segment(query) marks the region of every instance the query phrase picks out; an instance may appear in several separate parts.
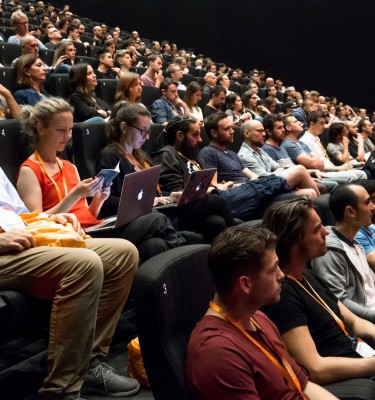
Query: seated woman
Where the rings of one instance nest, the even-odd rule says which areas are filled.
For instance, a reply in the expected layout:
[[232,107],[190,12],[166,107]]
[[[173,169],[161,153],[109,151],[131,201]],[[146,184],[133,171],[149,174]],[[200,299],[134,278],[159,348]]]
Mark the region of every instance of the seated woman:
[[[119,198],[121,193],[122,181],[125,175],[151,166],[152,162],[147,154],[140,149],[149,136],[150,116],[148,110],[139,105],[122,101],[114,105],[112,114],[106,126],[109,144],[100,154],[97,163],[97,172],[104,168],[113,168],[120,160],[120,173],[112,183],[110,200]],[[225,201],[217,195],[210,195],[202,199],[177,208],[178,224],[178,229],[196,231],[202,233],[208,243],[219,233],[228,226],[235,224],[231,211]],[[154,205],[177,201],[182,192],[171,192],[169,197],[155,197]],[[195,123],[194,127],[200,130],[199,122],[192,117],[184,116],[184,121],[188,118]]]
[[226,109],[225,113],[231,117],[232,117],[233,121],[233,125],[240,126],[244,121],[252,119],[251,114],[248,112],[242,113],[243,105],[242,101],[240,96],[234,93],[232,93],[226,96],[225,105]]
[[20,107],[15,100],[11,92],[4,86],[0,84],[0,120],[11,119],[17,119],[20,111]]
[[223,86],[226,90],[226,95],[228,95],[235,92],[233,92],[229,90],[230,84],[231,83],[229,78],[227,74],[223,73],[225,74],[220,74],[217,78],[217,83],[215,84]]
[[264,107],[265,106],[258,105],[257,95],[249,91],[246,91],[242,96],[242,101],[244,109],[245,112],[249,112],[251,114],[252,118],[252,119],[256,119],[262,122],[264,114],[270,114],[269,110]]
[[276,113],[277,103],[276,99],[272,97],[268,96],[270,97],[265,98],[262,105],[263,107],[263,112],[262,114],[263,116],[270,113],[272,114]]
[[110,39],[106,41],[105,42],[103,46],[103,50],[110,53],[112,57],[113,57],[116,51],[116,45],[111,35],[111,39]]
[[133,64],[132,55],[129,50],[119,50],[115,52],[114,58],[115,66],[119,68],[120,68],[120,76],[124,75],[130,72],[130,68],[131,68]]
[[[54,73],[69,73],[70,69],[75,63],[76,53],[76,49],[72,41],[64,40],[56,45],[53,61],[52,65],[55,66]],[[57,65],[60,57],[63,63],[62,65]]]
[[110,115],[110,107],[102,100],[94,96],[94,91],[97,84],[97,80],[92,67],[88,64],[84,63],[72,66],[69,74],[72,93],[69,99],[70,104],[74,107],[74,122],[93,121],[102,121]]
[[43,99],[50,96],[43,90],[43,84],[46,79],[46,70],[43,61],[39,58],[37,54],[28,54],[22,56],[17,60],[16,67],[17,79],[16,77],[17,85],[17,89],[14,94],[14,98],[19,105],[29,105],[33,106]]
[[115,102],[123,101],[127,101],[131,103],[136,103],[140,104],[142,88],[140,77],[137,73],[132,72],[128,72],[120,77],[118,81],[117,86],[115,97]]
[[[71,212],[75,214],[83,227],[95,224],[104,201],[108,198],[110,191],[109,187],[103,188],[101,178],[90,178],[80,181],[79,175],[74,165],[57,157],[56,153],[63,150],[70,139],[73,122],[72,108],[65,100],[57,98],[51,98],[40,102],[34,107],[23,107],[20,118],[23,131],[31,138],[34,144],[35,151],[21,166],[17,182],[17,188],[22,199],[30,210],[44,211],[48,213]],[[143,260],[174,247],[177,246],[177,235],[164,215],[151,213],[138,218],[123,227],[91,233],[92,237],[120,237],[128,239],[136,245]],[[91,203],[87,206],[86,197],[92,197]]]
[[329,128],[329,142],[326,149],[329,156],[333,163],[338,166],[342,165],[346,163],[352,164],[352,166],[360,169],[351,169],[350,172],[356,175],[358,179],[364,179],[371,178],[371,171],[367,169],[362,169],[364,162],[359,162],[349,154],[349,140],[348,136],[349,132],[345,124],[340,122],[341,123],[333,123]]
[[198,103],[201,99],[202,91],[202,87],[198,82],[194,81],[191,81],[187,86],[185,93],[184,101],[188,107],[190,112],[190,115],[194,116],[202,125],[203,123],[203,114],[201,109],[198,105]]

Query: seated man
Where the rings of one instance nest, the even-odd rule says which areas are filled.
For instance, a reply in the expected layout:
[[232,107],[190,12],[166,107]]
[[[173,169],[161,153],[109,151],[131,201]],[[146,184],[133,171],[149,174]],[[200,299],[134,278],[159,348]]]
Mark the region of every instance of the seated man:
[[[367,261],[371,269],[375,272],[375,233],[374,216],[373,214],[372,223],[366,226],[362,226],[356,234],[354,239],[359,242],[363,247],[365,251]],[[372,203],[375,204],[375,181],[371,179],[369,180],[360,180],[355,183],[362,185],[365,188],[369,195]]]
[[[22,55],[31,54],[38,54],[39,50],[38,43],[37,39],[33,36],[28,34],[28,35],[23,36],[20,41],[21,51],[22,49],[21,57]],[[19,58],[19,56],[12,61],[11,67],[14,68],[16,67],[16,64]]]
[[[263,125],[265,129],[267,137],[264,145],[262,148],[267,154],[283,168],[289,168],[295,165],[289,156],[285,148],[281,146],[286,136],[286,132],[290,131],[292,127],[297,135],[297,132],[302,132],[302,124],[292,115],[286,115],[283,119],[281,114],[268,114],[263,119]],[[316,169],[306,168],[302,164],[301,166],[306,169],[313,178],[315,178],[317,185],[321,193],[330,192],[339,184],[333,180],[326,177],[323,173]]]
[[238,153],[240,159],[244,162],[245,166],[258,176],[263,176],[273,174],[284,177],[296,195],[307,195],[314,199],[320,194],[319,190],[307,170],[302,166],[296,166],[286,169],[281,167],[265,152],[262,149],[266,135],[262,123],[256,119],[249,121],[245,121],[241,126],[241,132],[244,137],[244,141]]
[[47,29],[46,38],[48,40],[45,45],[47,49],[49,49],[53,50],[57,47],[55,46],[62,41],[62,36],[60,32],[57,28],[53,26]]
[[161,84],[160,87],[161,99],[155,100],[151,106],[151,113],[153,122],[160,124],[167,125],[168,121],[172,119],[175,115],[191,114],[186,104],[179,98],[178,91],[178,83],[174,81],[170,78],[166,78]]
[[315,147],[320,149],[320,154],[317,154],[315,150],[311,149],[308,144],[298,139],[303,130],[301,125],[298,122],[295,117],[284,117],[285,131],[285,138],[282,142],[281,146],[285,149],[294,163],[301,164],[307,168],[319,169],[320,171],[324,171],[324,175],[339,183],[351,182],[361,177],[356,173],[359,172],[363,172],[362,176],[366,174],[362,171],[353,172],[351,169],[352,165],[349,163],[339,167],[335,167],[329,159],[325,155],[320,143],[318,136],[324,130],[325,119],[320,112],[311,112],[308,117],[309,128],[314,134],[307,132],[304,135],[308,134],[310,138],[312,135],[316,145]]
[[98,67],[94,72],[98,80],[99,79],[116,79],[116,72],[120,77],[120,72],[121,72],[119,68],[114,68],[114,61],[112,56],[110,52],[103,50],[102,50],[97,53],[97,60],[99,64]]
[[179,65],[172,63],[173,64],[169,64],[167,70],[169,73],[173,81],[178,82],[178,89],[181,90],[185,90],[186,92],[186,87],[182,82],[181,84],[180,80],[183,76],[182,70],[181,69]]
[[360,228],[371,224],[375,208],[368,193],[362,186],[351,184],[341,185],[332,192],[329,201],[329,206],[337,222],[334,227],[328,227],[329,234],[326,239],[327,249],[326,254],[311,261],[312,270],[321,278],[340,301],[356,315],[375,323],[375,275],[371,270],[367,262],[365,253],[361,245],[354,240]]
[[216,77],[214,73],[212,72],[207,72],[205,76],[204,77],[205,83],[202,89],[203,93],[206,93],[211,94],[213,88],[216,84]]
[[268,208],[263,219],[263,226],[276,234],[278,241],[276,250],[280,265],[285,274],[285,278],[282,283],[280,302],[264,309],[265,312],[278,328],[291,355],[309,371],[311,380],[319,384],[327,384],[353,378],[371,378],[375,372],[375,357],[370,356],[374,353],[369,350],[368,359],[363,351],[364,342],[358,341],[358,336],[373,346],[375,342],[375,325],[355,315],[345,306],[334,295],[314,273],[306,268],[308,261],[325,254],[327,250],[325,239],[328,232],[323,226],[309,199],[298,198],[288,201],[275,203]]
[[337,398],[321,387],[311,382],[304,369],[289,355],[277,330],[268,318],[258,310],[261,306],[279,301],[281,284],[284,275],[279,268],[275,250],[277,239],[271,232],[262,228],[235,227],[227,229],[214,239],[208,257],[208,266],[215,282],[216,290],[214,299],[202,320],[194,328],[187,348],[186,367],[186,377],[194,399],[217,400],[268,399],[306,399],[305,394],[310,399],[333,399]]
[[144,74],[140,77],[142,85],[149,86],[160,87],[161,83],[164,78],[162,72],[162,64],[163,62],[161,56],[156,54],[152,54],[147,57],[147,69]]
[[[128,295],[138,260],[137,250],[130,242],[120,239],[85,239],[85,248],[37,247],[34,236],[23,228],[10,229],[0,234],[0,290],[20,290],[38,298],[52,300],[50,335],[48,350],[48,373],[39,392],[41,399],[80,399],[79,391],[117,397],[135,394],[140,388],[136,380],[118,375],[112,368],[102,362],[108,351],[115,328]],[[0,213],[4,222],[4,213],[20,214],[29,212],[0,167]],[[58,214],[50,216],[50,220],[65,225],[71,223],[79,234],[84,234],[74,214]]]
[[[16,34],[8,38],[8,43],[20,44],[22,37],[23,37],[29,34],[29,30],[28,19],[27,15],[20,11],[15,11],[11,16],[10,22],[12,27],[15,30]],[[36,38],[38,45],[39,49],[42,50],[47,49],[40,40]]]
[[247,220],[259,217],[263,209],[273,200],[275,196],[280,194],[291,193],[290,187],[282,176],[270,175],[259,177],[248,169],[233,151],[227,150],[227,146],[233,142],[234,130],[233,132],[231,119],[225,112],[217,112],[206,118],[204,122],[206,132],[210,140],[210,145],[202,149],[200,153],[204,168],[217,168],[217,178],[213,180],[212,185],[217,186],[217,181],[225,185],[224,190],[219,186],[216,190],[219,194],[225,198],[232,209],[237,214],[240,219]]
[[226,96],[227,92],[225,88],[221,85],[217,85],[212,88],[211,93],[211,97],[209,101],[206,105],[203,110],[203,116],[206,117],[221,110],[221,108],[225,103]]

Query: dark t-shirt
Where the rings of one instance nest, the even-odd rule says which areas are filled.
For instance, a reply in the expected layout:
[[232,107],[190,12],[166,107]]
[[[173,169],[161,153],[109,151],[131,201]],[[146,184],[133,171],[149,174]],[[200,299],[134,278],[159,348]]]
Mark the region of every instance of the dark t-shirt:
[[[205,316],[197,325],[192,334],[188,345],[186,363],[186,374],[188,383],[194,395],[193,399],[216,400],[245,400],[268,399],[298,400],[302,398],[296,390],[290,387],[271,361],[244,335],[238,329],[228,322],[216,316]],[[306,372],[288,353],[282,340],[276,328],[268,318],[258,310],[253,316],[264,332],[248,332],[268,350],[275,354],[270,347],[269,342],[279,350],[290,363],[303,389],[308,379]]]
[[[353,358],[360,357],[352,348],[352,344],[330,314],[295,282],[291,279],[285,278],[282,284],[281,298],[278,304],[267,306],[263,310],[278,328],[281,334],[300,326],[308,326],[310,333],[319,353],[321,357],[332,356],[351,357]],[[313,288],[339,318],[343,320],[338,305],[338,300],[329,289],[325,287],[324,283],[310,271],[306,270],[303,274]]]
[[209,145],[202,149],[200,153],[200,157],[203,163],[204,168],[217,168],[218,177],[217,180],[218,182],[227,181],[232,181],[236,183],[243,183],[249,179],[241,172],[246,167],[237,154],[232,151],[228,150],[224,152],[216,147]]

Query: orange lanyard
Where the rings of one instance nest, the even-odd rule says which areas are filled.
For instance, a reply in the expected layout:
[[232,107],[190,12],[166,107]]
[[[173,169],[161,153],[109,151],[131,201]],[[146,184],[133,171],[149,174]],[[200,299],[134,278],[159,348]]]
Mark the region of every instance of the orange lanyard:
[[[281,360],[282,364],[266,349],[243,328],[241,324],[236,321],[226,312],[220,307],[211,301],[210,304],[210,308],[217,312],[238,329],[256,346],[268,357],[278,370],[291,386],[296,388],[303,398],[305,398],[299,381],[292,367],[288,361],[280,351],[272,346],[272,341],[269,341],[269,344]],[[251,320],[257,328],[265,334],[257,322],[251,317]]]
[[314,294],[314,295],[303,286],[298,280],[293,277],[289,275],[286,275],[286,277],[293,280],[294,281],[304,290],[319,304],[333,317],[335,321],[342,330],[347,337],[351,339],[352,339],[349,335],[345,328],[345,326],[343,322],[330,308],[326,303],[313,288],[306,278],[303,276],[302,278],[307,284],[311,290]]
[[59,187],[56,182],[48,172],[43,161],[38,152],[39,151],[35,151],[34,153],[41,166],[43,170],[50,180],[54,186],[58,196],[60,202],[66,195],[67,195],[68,191],[66,180],[62,170],[61,162],[57,157],[56,160],[58,165],[62,176],[62,180],[64,189],[64,194],[63,196]]

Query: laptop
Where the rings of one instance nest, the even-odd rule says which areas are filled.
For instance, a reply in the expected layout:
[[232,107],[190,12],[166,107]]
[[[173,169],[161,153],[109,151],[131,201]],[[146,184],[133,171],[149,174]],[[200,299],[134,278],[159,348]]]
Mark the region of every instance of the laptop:
[[180,199],[178,203],[177,202],[177,207],[180,207],[202,198],[207,194],[207,191],[210,186],[212,180],[217,170],[216,168],[193,171],[190,175],[189,179],[184,189]]
[[160,165],[158,165],[153,167],[126,175],[124,179],[118,208],[117,215],[112,217],[107,218],[102,222],[84,229],[86,233],[119,228],[127,224],[135,219],[152,211],[157,186],[160,174]]
[[363,167],[363,169],[374,169],[375,167],[375,150],[373,150],[370,154],[366,161],[366,162]]

